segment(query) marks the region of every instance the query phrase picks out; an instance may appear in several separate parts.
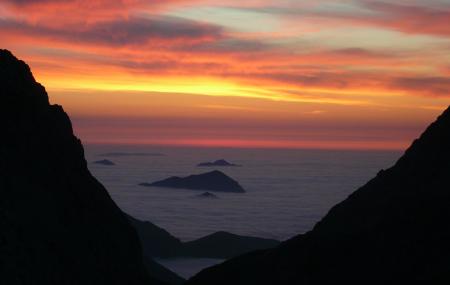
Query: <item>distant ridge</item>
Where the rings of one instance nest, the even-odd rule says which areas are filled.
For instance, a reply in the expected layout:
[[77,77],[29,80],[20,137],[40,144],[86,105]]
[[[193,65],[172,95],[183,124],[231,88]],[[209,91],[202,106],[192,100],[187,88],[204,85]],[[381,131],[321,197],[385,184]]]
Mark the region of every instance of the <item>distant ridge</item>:
[[255,284],[375,284],[450,284],[450,278],[450,128],[450,107],[418,138],[392,168],[380,171],[377,176],[333,208],[311,231],[293,238],[270,250],[255,251],[227,261],[219,265],[204,270],[187,282],[188,285],[213,284],[217,285],[228,284],[244,285]]
[[132,224],[137,230],[143,246],[145,256],[150,257],[168,258],[179,257],[221,258],[230,258],[254,250],[271,248],[277,246],[280,242],[276,240],[237,235],[226,232],[217,232],[189,242],[182,242],[165,230],[147,221],[141,221],[128,215],[128,217]]

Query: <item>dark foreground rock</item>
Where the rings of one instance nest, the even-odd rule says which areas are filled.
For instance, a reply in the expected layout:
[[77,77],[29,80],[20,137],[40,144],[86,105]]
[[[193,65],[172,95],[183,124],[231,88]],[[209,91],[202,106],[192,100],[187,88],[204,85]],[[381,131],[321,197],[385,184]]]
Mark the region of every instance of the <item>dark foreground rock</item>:
[[142,183],[138,185],[148,187],[155,187],[174,188],[181,189],[200,190],[204,190],[222,192],[227,192],[244,193],[245,191],[239,183],[218,170],[205,173],[196,175],[192,175],[185,177],[180,177],[174,176],[163,180],[150,183]]
[[137,234],[121,211],[112,200],[105,189],[89,172],[80,140],[74,136],[69,118],[60,105],[50,105],[45,88],[35,81],[29,67],[6,50],[0,50],[0,128],[1,132],[0,147],[0,283],[9,285],[46,284],[103,284],[107,285],[120,284],[140,285],[161,283],[149,275],[144,265],[141,249]]
[[111,166],[115,165],[115,163],[109,160],[106,159],[102,160],[94,161],[93,163],[102,165]]
[[211,162],[203,162],[198,164],[197,166],[202,167],[213,167],[217,166],[222,167],[237,167],[242,165],[240,165],[231,163],[223,159],[222,159]]
[[206,269],[186,283],[190,285],[211,284],[360,284],[450,284],[450,227],[448,223],[450,216],[450,108],[412,144],[412,145],[392,168],[380,172],[377,176],[336,206],[308,233],[294,237],[274,249],[253,252],[230,260],[220,265]]
[[129,216],[128,217],[137,231],[144,249],[144,254],[148,257],[159,257],[163,258],[184,257],[219,258],[229,258],[258,249],[265,249],[274,247],[278,245],[279,241],[268,239],[235,235],[227,232],[218,232],[190,242],[182,242],[165,230],[149,222],[144,222]]

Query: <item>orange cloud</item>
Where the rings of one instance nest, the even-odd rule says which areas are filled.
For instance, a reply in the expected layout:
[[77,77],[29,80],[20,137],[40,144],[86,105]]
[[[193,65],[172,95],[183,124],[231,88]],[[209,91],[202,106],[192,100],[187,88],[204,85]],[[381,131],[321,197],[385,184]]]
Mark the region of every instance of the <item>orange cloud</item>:
[[370,17],[366,19],[367,23],[371,23],[377,25],[394,29],[403,32],[413,34],[425,34],[443,36],[450,36],[450,30],[449,20],[450,16],[450,6],[443,8],[435,8],[427,6],[407,5],[397,4],[382,2],[377,2],[373,1],[366,4],[367,7],[383,14],[379,17]]

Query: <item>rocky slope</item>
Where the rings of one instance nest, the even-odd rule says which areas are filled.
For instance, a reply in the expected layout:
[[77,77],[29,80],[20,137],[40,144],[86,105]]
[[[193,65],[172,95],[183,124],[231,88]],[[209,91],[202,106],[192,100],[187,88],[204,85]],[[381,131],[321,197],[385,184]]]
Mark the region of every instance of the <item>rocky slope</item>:
[[396,284],[449,284],[450,278],[450,111],[448,108],[412,145],[392,168],[380,171],[377,176],[333,208],[311,231],[283,243],[275,249],[253,252],[228,261],[220,265],[205,270],[186,283],[190,285],[211,284]]
[[161,283],[148,275],[144,264],[138,237],[126,218],[111,199],[105,189],[88,171],[81,142],[74,136],[69,118],[60,105],[50,105],[45,88],[35,81],[29,67],[6,50],[0,50],[0,218],[0,283],[9,285],[24,284],[109,284],[127,284],[136,285]]

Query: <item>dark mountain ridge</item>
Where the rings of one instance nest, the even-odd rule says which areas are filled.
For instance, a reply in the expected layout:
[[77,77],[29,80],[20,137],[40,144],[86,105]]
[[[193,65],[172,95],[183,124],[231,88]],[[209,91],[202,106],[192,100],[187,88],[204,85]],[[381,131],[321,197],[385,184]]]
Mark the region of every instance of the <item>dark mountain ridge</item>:
[[217,232],[189,242],[183,242],[165,230],[147,221],[141,221],[128,215],[130,221],[137,231],[143,247],[144,255],[150,258],[155,257],[165,258],[182,257],[219,258],[230,258],[255,250],[272,248],[278,245],[280,242],[276,240],[236,235],[226,232]]
[[184,248],[182,252],[184,256],[198,257],[219,258],[227,259],[233,257],[256,250],[267,249],[276,247],[280,242],[276,240],[247,236],[241,236],[223,231],[219,231],[201,238],[191,241],[183,243]]
[[137,284],[162,284],[149,275],[144,265],[139,241],[136,233],[120,210],[112,200],[105,189],[88,171],[83,148],[79,139],[74,136],[70,119],[60,105],[50,105],[47,94],[43,86],[36,82],[28,66],[16,58],[8,51],[0,49],[0,128],[1,132],[0,151],[0,283],[9,285],[22,284]]
[[190,285],[211,284],[389,284],[448,284],[450,279],[450,227],[448,223],[450,216],[450,107],[418,138],[392,168],[380,171],[376,177],[352,194],[347,199],[333,207],[329,212],[311,231],[288,240],[275,249],[254,252],[229,260],[222,264],[204,270],[186,283]]

